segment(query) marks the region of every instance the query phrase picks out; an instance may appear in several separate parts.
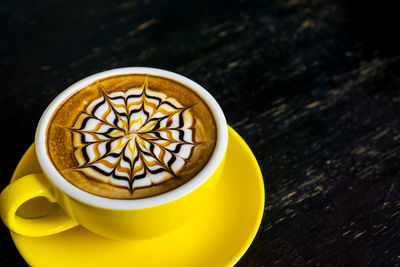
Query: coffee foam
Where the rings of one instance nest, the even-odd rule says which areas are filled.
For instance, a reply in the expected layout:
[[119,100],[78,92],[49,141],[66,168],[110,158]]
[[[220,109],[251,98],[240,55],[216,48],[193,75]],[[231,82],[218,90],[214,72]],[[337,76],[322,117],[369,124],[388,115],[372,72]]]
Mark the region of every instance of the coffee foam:
[[158,184],[176,176],[177,172],[184,166],[185,160],[190,157],[192,148],[196,145],[193,134],[193,118],[188,107],[184,107],[179,101],[173,98],[168,98],[165,94],[149,90],[145,83],[142,89],[130,89],[125,92],[116,92],[109,94],[105,93],[101,88],[102,96],[92,102],[78,118],[72,128],[74,149],[73,155],[78,164],[77,168],[93,178],[117,186],[124,187],[132,192],[135,188],[150,186],[154,184]]
[[[56,166],[67,180],[84,190],[97,195],[114,198],[139,198],[159,194],[170,190],[189,180],[204,166],[211,154],[215,144],[216,132],[215,123],[211,113],[198,96],[183,90],[161,91],[158,87],[172,82],[163,83],[161,78],[149,77],[141,77],[142,83],[135,86],[123,86],[119,83],[114,83],[111,89],[107,87],[107,81],[101,81],[91,85],[90,97],[84,98],[81,112],[72,112],[71,116],[77,118],[70,123],[60,123],[58,118],[68,115],[68,100],[60,109],[60,113],[64,116],[54,116],[53,126],[48,130],[49,140],[49,151]],[[59,132],[70,139],[63,144],[71,147],[70,156],[65,165],[61,159],[67,159],[68,149],[56,149],[55,142],[61,138],[50,138]],[[86,96],[84,91],[81,96]],[[211,134],[206,133],[211,130]]]

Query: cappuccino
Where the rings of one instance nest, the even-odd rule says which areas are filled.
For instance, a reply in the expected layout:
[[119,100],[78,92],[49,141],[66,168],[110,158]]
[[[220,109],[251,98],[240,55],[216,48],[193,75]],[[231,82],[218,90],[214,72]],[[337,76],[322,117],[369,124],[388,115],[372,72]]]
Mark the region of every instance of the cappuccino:
[[195,176],[206,164],[214,151],[217,135],[215,119],[210,109],[202,98],[193,90],[187,86],[171,79],[154,75],[136,74],[125,74],[97,80],[88,86],[78,90],[67,98],[58,106],[51,119],[46,132],[46,144],[48,153],[52,163],[58,171],[67,181],[84,191],[103,197],[119,199],[135,199],[155,196],[169,191],[185,183]]

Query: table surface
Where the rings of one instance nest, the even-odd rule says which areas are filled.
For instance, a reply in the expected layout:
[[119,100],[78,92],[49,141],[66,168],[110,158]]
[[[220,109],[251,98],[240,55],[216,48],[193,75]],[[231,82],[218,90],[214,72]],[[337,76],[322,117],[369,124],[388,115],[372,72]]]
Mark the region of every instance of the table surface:
[[[175,1],[32,1],[4,1],[0,6],[0,47],[1,115],[3,152],[1,189],[6,186],[19,159],[33,141],[35,128],[42,112],[56,95],[73,83],[89,75],[108,69],[127,66],[148,66],[170,70],[185,75],[207,88],[220,104],[230,125],[243,137],[252,149],[262,169],[266,191],[266,202],[263,220],[255,240],[237,266],[350,266],[400,266],[400,118],[400,59],[396,9],[384,1],[377,6],[359,1],[307,0],[249,1]],[[13,244],[7,228],[3,225],[0,230],[1,238],[0,266],[25,266],[24,262]]]

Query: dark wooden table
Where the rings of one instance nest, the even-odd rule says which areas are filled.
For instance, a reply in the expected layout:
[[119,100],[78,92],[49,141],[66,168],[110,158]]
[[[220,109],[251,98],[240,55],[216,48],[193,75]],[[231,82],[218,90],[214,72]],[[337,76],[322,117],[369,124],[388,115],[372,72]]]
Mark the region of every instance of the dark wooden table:
[[[35,1],[19,0],[0,3],[0,28],[1,138],[3,154],[1,188],[6,186],[19,159],[33,141],[35,128],[41,114],[53,98],[68,86],[86,76],[107,69],[128,66],[152,66],[178,72],[198,82],[210,91],[220,103],[230,124],[249,143],[260,163],[266,187],[266,202],[264,218],[256,238],[237,266],[400,266],[400,57],[398,35],[398,15],[393,5],[386,1],[369,4],[359,1],[307,0],[273,1],[157,1]],[[24,261],[14,246],[7,229],[3,224],[0,228],[1,239],[0,266],[25,266]]]

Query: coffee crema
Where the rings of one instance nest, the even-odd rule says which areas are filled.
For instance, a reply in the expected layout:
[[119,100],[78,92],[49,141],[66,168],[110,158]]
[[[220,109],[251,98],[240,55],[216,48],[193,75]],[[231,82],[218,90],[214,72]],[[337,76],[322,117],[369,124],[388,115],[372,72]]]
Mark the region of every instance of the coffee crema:
[[214,117],[206,103],[195,91],[176,81],[158,76],[138,74],[129,74],[109,77],[97,81],[77,91],[58,106],[49,123],[46,139],[49,156],[54,166],[65,179],[77,187],[89,193],[109,198],[126,199],[134,199],[154,196],[172,190],[193,178],[207,163],[214,149],[217,135]]

